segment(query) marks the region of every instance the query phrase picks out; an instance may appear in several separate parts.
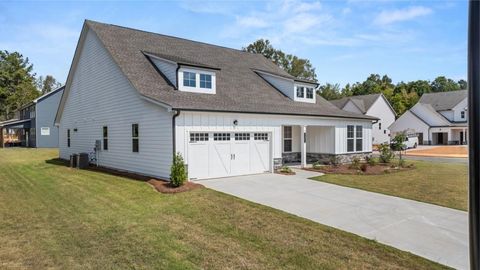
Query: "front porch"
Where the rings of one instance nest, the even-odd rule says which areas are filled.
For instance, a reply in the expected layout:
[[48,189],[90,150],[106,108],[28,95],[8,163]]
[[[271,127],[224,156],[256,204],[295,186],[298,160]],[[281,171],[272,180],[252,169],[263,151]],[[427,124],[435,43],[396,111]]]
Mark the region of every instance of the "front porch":
[[344,127],[328,126],[317,126],[291,125],[282,127],[282,163],[289,166],[296,165],[300,167],[306,167],[316,162],[327,163],[334,159],[341,163],[345,163],[350,161],[354,157],[362,158],[371,152],[371,140],[366,140],[367,133],[371,129],[365,129],[363,125],[348,125]]
[[431,144],[436,145],[464,145],[468,144],[468,129],[465,127],[448,127],[446,128],[433,128],[430,130]]

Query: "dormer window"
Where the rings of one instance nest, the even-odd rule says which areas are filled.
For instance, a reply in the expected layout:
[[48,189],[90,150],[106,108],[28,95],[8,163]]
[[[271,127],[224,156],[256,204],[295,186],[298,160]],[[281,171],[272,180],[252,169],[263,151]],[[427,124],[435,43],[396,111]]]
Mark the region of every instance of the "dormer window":
[[181,82],[178,89],[181,91],[211,94],[215,94],[216,90],[215,84],[216,78],[215,73],[209,70],[198,68],[185,67],[181,67],[178,72],[178,81]]
[[464,119],[465,119],[465,111],[461,111],[461,118]]
[[183,74],[183,86],[190,87],[196,87],[196,73],[184,71]]
[[312,86],[306,85],[295,84],[295,101],[307,102],[311,103],[315,103],[315,100],[314,89]]

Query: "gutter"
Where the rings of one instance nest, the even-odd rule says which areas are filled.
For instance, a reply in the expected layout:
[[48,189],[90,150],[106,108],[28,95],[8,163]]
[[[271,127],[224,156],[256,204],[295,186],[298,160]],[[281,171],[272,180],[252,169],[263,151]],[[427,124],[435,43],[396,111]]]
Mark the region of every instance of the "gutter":
[[180,115],[181,111],[179,110],[175,110],[175,112],[172,118],[172,134],[173,152],[173,158],[176,154],[176,118]]

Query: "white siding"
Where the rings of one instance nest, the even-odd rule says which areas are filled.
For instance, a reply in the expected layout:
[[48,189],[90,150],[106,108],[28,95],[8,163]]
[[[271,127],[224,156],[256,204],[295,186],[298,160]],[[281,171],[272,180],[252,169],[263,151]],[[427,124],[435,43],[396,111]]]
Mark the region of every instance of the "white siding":
[[406,111],[403,115],[398,118],[389,128],[392,134],[392,137],[398,133],[406,131],[413,133],[423,133],[423,141],[427,141],[431,140],[429,136],[429,126],[414,115],[410,111]]
[[427,107],[427,105],[424,105],[420,103],[418,103],[410,109],[416,115],[420,117],[427,123],[431,126],[442,126],[447,125],[450,123],[448,121],[439,115],[434,111],[432,111],[432,109]]
[[373,124],[372,129],[373,144],[390,143],[390,130],[388,129],[395,121],[395,113],[391,109],[389,105],[385,99],[380,96],[374,103],[367,112],[366,115],[376,117],[380,119],[377,123]]
[[[354,120],[314,117],[308,117],[252,114],[232,113],[188,112],[183,112],[176,119],[176,150],[182,154],[188,161],[187,145],[189,132],[204,131],[224,131],[228,132],[247,131],[256,131],[269,132],[272,137],[272,158],[282,158],[282,126],[289,125],[296,127],[292,130],[294,138],[293,145],[296,145],[295,138],[298,140],[299,133],[298,126],[305,125],[309,127],[307,131],[308,138],[308,131],[313,126],[325,126],[335,130],[335,137],[332,136],[331,140],[328,144],[336,146],[325,149],[335,151],[336,154],[346,154],[346,124],[363,125],[364,147],[364,152],[370,152],[372,148],[371,140],[371,121],[361,120]],[[329,132],[325,131],[319,133],[321,139],[326,139],[321,137]],[[234,120],[238,121],[237,127],[232,124]],[[291,149],[295,151],[297,148]]]
[[335,127],[307,127],[307,152],[312,153],[335,153],[335,142],[334,144],[335,136]]
[[[95,140],[102,140],[102,126],[108,126],[109,150],[100,152],[99,165],[164,178],[168,178],[172,156],[172,116],[163,108],[143,100],[125,77],[94,33],[88,31],[78,64],[74,72],[70,92],[66,101],[62,117],[60,121],[60,157],[67,160],[72,153],[93,152]],[[139,123],[139,153],[132,153],[131,124]],[[67,128],[71,133],[71,147],[67,147]],[[75,133],[73,129],[79,129]]]
[[274,76],[268,74],[260,73],[260,76],[284,94],[293,100],[295,99],[294,92],[294,84],[293,80],[290,80]]
[[153,57],[149,57],[156,66],[170,82],[172,85],[176,86],[177,80],[177,74],[176,72],[177,68],[177,64],[164,60]]
[[[453,121],[460,122],[462,122],[467,121],[468,117],[468,111],[464,110],[468,107],[468,100],[466,97],[463,101],[456,105],[453,109]],[[462,119],[461,116],[461,111],[465,111],[465,118]]]

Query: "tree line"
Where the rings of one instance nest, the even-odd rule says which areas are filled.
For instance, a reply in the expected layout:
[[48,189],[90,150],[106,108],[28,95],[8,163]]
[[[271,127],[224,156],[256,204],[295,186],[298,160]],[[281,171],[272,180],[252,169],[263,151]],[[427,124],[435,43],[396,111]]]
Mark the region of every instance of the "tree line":
[[61,84],[51,75],[37,77],[33,70],[33,64],[30,63],[29,59],[18,52],[10,52],[5,50],[0,52],[0,121],[8,120],[13,118],[15,113],[19,108],[35,99],[36,98],[53,90],[61,86]]
[[[391,78],[386,75],[372,74],[364,81],[351,84],[346,84],[342,89],[338,83],[328,83],[320,84],[316,92],[327,100],[339,99],[345,97],[361,95],[382,93],[391,104],[398,115],[402,114],[416,104],[419,99],[424,93],[454,91],[467,88],[467,82],[463,80],[456,81],[444,76],[439,76],[432,81],[424,80],[420,80],[405,82],[393,83]],[[248,52],[261,54],[272,61],[284,70],[293,76],[303,79],[311,80],[317,82],[317,77],[314,68],[309,59],[303,59],[291,54],[287,54],[280,50],[274,48],[268,40],[264,39],[260,39],[241,49]]]

